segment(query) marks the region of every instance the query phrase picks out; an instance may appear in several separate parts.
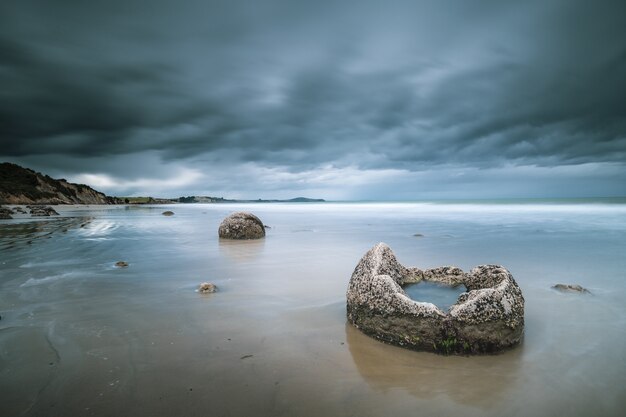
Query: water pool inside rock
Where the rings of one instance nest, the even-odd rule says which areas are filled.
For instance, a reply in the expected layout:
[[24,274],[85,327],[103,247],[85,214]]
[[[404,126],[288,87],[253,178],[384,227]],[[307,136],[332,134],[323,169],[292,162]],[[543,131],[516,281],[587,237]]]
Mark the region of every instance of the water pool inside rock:
[[456,302],[460,294],[466,291],[466,289],[462,284],[456,287],[452,287],[432,282],[422,281],[415,284],[409,284],[403,287],[403,289],[411,300],[423,302],[429,302],[434,304],[441,309],[445,311]]

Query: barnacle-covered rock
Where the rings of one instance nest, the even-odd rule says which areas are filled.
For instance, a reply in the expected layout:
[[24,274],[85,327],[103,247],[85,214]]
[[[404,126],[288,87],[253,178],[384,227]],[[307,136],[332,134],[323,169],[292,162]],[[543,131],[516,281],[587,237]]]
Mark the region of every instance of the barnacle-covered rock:
[[[469,274],[455,267],[443,267],[426,270],[405,267],[398,262],[391,249],[385,243],[379,243],[365,254],[356,267],[351,277],[347,294],[347,312],[349,321],[367,334],[386,342],[417,350],[426,350],[449,354],[492,353],[514,346],[521,340],[524,324],[524,299],[520,289],[511,275],[505,268],[495,265],[485,265],[474,268]],[[446,312],[426,300],[418,301],[410,299],[402,289],[404,285],[422,280],[436,282],[451,286],[464,285],[468,291],[460,295],[457,302]]]
[[265,237],[265,228],[261,220],[253,214],[246,212],[237,212],[230,215],[223,220],[219,227],[218,232],[220,238],[231,239],[259,239]]

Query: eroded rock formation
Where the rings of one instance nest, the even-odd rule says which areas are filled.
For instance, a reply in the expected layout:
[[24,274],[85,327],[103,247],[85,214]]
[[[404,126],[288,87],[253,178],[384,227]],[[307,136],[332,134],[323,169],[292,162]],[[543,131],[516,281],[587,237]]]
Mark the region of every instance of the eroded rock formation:
[[[509,272],[503,267],[496,265],[481,265],[466,273],[456,267],[444,267],[426,270],[405,267],[399,263],[390,248],[385,243],[379,243],[365,254],[356,267],[351,277],[347,294],[347,312],[349,321],[364,332],[380,340],[412,349],[433,351],[448,354],[492,353],[514,346],[521,340],[524,326],[524,300],[521,290]],[[402,289],[404,285],[422,280],[431,281],[453,286],[464,285],[468,291],[460,295],[458,301],[446,312],[426,300],[418,301],[410,299]]]

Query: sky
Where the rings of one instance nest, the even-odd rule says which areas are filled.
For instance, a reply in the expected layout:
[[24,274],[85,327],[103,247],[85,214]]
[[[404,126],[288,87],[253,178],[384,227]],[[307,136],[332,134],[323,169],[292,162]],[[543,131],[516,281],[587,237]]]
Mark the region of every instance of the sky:
[[110,0],[105,2],[4,0],[0,4],[0,161],[14,162],[54,177],[87,184],[110,195],[171,197],[205,195],[233,198],[290,198],[300,196],[338,200],[396,200],[493,198],[626,196],[626,4],[623,0],[433,1],[267,0],[257,1],[221,0],[161,1]]

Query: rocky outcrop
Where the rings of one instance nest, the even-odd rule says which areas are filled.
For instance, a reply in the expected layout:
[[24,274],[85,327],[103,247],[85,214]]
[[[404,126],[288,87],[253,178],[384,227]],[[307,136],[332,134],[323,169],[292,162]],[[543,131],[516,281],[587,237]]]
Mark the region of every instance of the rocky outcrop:
[[589,293],[591,292],[587,289],[579,285],[565,284],[557,284],[552,287],[552,288],[558,290],[558,291],[567,292],[585,293]]
[[13,210],[12,210],[9,208],[1,207],[0,205],[0,219],[13,219],[12,214],[14,214]]
[[220,238],[229,239],[237,239],[241,240],[252,239],[259,239],[265,237],[265,228],[261,220],[253,214],[246,212],[237,212],[230,215],[223,220],[219,227],[218,232]]
[[123,202],[99,192],[86,185],[70,183],[63,179],[57,180],[32,170],[9,163],[0,163],[0,203],[7,204],[118,204]]
[[59,215],[59,213],[55,211],[52,207],[40,205],[28,205],[27,207],[30,211],[31,216],[34,217],[45,217],[53,215]]
[[[379,243],[365,254],[356,267],[351,277],[347,293],[347,315],[350,322],[365,333],[383,341],[412,349],[432,351],[447,354],[494,353],[513,346],[520,342],[524,326],[524,300],[521,290],[511,275],[505,268],[495,265],[481,265],[466,273],[455,267],[443,267],[423,271],[416,268],[407,268],[400,264],[389,247],[383,243]],[[422,279],[453,286],[464,285],[468,291],[460,295],[458,301],[446,312],[426,300],[416,301],[409,298],[401,287],[408,283],[418,282]]]

